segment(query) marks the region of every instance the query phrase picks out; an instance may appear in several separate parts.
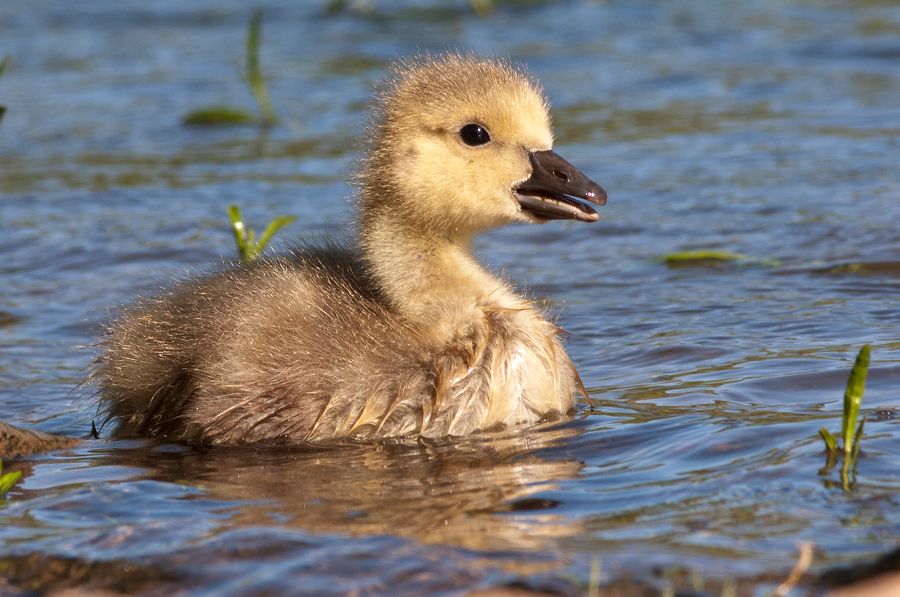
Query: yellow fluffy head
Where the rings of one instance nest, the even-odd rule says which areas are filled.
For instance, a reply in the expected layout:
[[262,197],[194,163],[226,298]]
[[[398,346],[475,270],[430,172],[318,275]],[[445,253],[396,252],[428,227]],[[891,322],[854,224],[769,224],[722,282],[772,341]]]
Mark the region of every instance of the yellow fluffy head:
[[[553,143],[548,104],[539,85],[520,70],[502,61],[453,54],[436,57],[426,57],[400,63],[387,83],[378,104],[379,113],[373,132],[372,146],[362,176],[362,223],[368,219],[387,216],[402,224],[435,234],[464,237],[488,228],[515,221],[533,221],[520,209],[513,188],[530,175],[529,152],[551,149]],[[489,141],[472,144],[472,125],[476,125],[488,134]]]

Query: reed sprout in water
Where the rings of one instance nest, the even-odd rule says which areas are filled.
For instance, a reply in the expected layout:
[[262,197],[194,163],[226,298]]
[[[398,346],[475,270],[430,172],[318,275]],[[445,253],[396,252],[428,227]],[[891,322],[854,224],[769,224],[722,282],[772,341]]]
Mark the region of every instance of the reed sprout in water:
[[[9,56],[5,56],[0,62],[0,77],[2,77],[10,61]],[[6,107],[0,104],[0,120],[1,122],[6,111]]]
[[245,64],[241,76],[256,100],[260,113],[258,117],[240,108],[223,105],[208,106],[191,112],[184,117],[183,121],[184,125],[220,125],[258,123],[264,127],[269,127],[277,122],[277,118],[269,98],[266,82],[260,65],[259,54],[259,48],[261,41],[262,9],[255,9],[251,15],[247,34]]
[[269,222],[259,239],[255,239],[255,231],[247,226],[244,221],[239,206],[231,204],[228,211],[231,227],[235,240],[241,262],[248,263],[254,260],[260,255],[276,233],[296,220],[296,216],[290,216],[284,215],[278,216]]
[[270,126],[278,120],[269,99],[266,83],[260,67],[259,56],[259,47],[261,40],[262,9],[255,9],[251,16],[246,45],[246,63],[243,78],[253,94],[261,113],[261,123],[265,126]]
[[860,449],[860,442],[864,431],[865,417],[857,423],[871,355],[871,346],[867,344],[860,349],[848,380],[844,395],[841,435],[843,446],[839,448],[837,438],[824,427],[818,431],[826,446],[827,462],[824,472],[829,471],[834,465],[839,454],[843,456],[843,463],[841,473],[842,488],[848,492],[850,488],[850,471],[855,471]]
[[22,475],[20,471],[2,474],[2,460],[0,460],[0,499],[18,482]]

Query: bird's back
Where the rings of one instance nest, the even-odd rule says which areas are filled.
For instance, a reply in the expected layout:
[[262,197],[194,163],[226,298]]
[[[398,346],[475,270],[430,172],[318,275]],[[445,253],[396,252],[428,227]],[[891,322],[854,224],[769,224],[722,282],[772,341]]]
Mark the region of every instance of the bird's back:
[[306,437],[337,387],[346,387],[359,371],[384,370],[386,356],[409,352],[402,342],[414,335],[384,305],[358,256],[346,249],[333,246],[319,249],[302,248],[285,255],[235,267],[176,287],[173,291],[141,301],[124,311],[107,329],[93,375],[110,416],[119,422],[119,434],[163,435],[171,438],[216,443],[235,443],[282,437],[296,439]]

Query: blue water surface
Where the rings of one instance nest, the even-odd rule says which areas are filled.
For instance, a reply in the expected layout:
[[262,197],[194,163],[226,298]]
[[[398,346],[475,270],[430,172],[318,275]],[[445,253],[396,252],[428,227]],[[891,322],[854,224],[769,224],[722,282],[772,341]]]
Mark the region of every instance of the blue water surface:
[[[657,589],[675,581],[669,571],[690,570],[711,581],[734,579],[761,593],[789,571],[802,541],[815,543],[812,576],[832,566],[867,562],[896,546],[900,535],[900,332],[900,4],[886,1],[568,1],[498,2],[492,13],[480,16],[466,1],[264,3],[262,62],[280,123],[274,127],[185,128],[182,116],[211,103],[256,109],[239,75],[250,8],[240,1],[36,0],[0,3],[0,54],[12,59],[0,82],[0,231],[0,421],[86,437],[98,413],[90,389],[75,389],[85,375],[97,329],[118,306],[233,255],[225,208],[238,202],[253,226],[285,212],[300,217],[277,241],[353,232],[353,188],[345,181],[356,166],[373,87],[396,57],[455,49],[513,58],[542,80],[553,105],[558,151],[604,185],[611,197],[599,224],[554,223],[497,230],[478,240],[479,255],[555,312],[594,404],[564,424],[427,445],[351,445],[319,450],[198,450],[150,441],[87,440],[75,448],[5,465],[26,474],[0,507],[0,554],[11,588],[97,587],[154,593],[458,594],[513,584],[577,595],[594,578],[605,584],[629,578]],[[851,491],[843,491],[838,468],[828,471],[818,428],[839,429],[843,388],[857,349],[872,344],[872,362],[863,407],[866,434]],[[739,252],[744,260],[676,267],[661,258],[671,252],[701,249]]]

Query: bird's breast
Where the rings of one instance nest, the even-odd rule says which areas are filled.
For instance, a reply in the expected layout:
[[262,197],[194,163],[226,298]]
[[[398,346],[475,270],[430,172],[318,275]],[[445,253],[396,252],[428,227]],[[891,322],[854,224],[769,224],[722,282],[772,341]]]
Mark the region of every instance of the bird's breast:
[[558,337],[558,329],[530,310],[500,312],[486,312],[484,326],[455,346],[450,346],[446,352],[459,354],[459,358],[439,359],[435,372],[435,400],[430,419],[423,420],[423,434],[429,436],[460,435],[497,426],[533,423],[553,413],[565,413],[572,408],[575,385],[574,368]]

